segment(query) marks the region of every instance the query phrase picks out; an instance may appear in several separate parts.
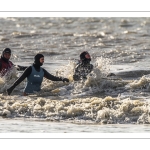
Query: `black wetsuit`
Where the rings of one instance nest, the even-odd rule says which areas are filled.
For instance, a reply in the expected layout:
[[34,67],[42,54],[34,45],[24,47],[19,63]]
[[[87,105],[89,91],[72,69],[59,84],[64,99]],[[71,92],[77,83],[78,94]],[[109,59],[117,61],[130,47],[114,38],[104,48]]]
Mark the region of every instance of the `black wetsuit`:
[[80,63],[76,66],[75,71],[73,77],[74,81],[83,80],[81,79],[86,79],[88,74],[93,70],[93,65],[89,63]]
[[[12,86],[16,87],[17,85],[21,83],[24,79],[30,75],[32,71],[32,67],[30,66],[27,68],[26,69],[23,73],[16,81]],[[43,68],[42,68],[44,72],[44,77],[50,80],[55,81],[63,81],[63,78],[54,76],[49,73]],[[40,71],[40,66],[35,64],[33,64],[34,67],[36,71]]]
[[[69,79],[65,78],[59,77],[54,76],[49,73],[43,68],[41,66],[44,64],[40,62],[41,57],[44,61],[44,56],[41,54],[37,54],[34,58],[35,60],[32,66],[30,66],[27,68],[25,70],[21,76],[17,79],[11,87],[7,89],[8,96],[9,95],[10,95],[14,88],[19,84],[26,78],[29,78],[34,76],[35,78],[35,76],[37,77],[42,77],[42,78],[44,77],[50,80],[54,81],[58,81],[69,82]],[[38,74],[36,75],[38,76],[34,75],[36,74],[31,74],[35,71],[40,73]],[[41,84],[40,81],[41,83],[41,79],[36,81],[39,83],[37,84]],[[42,74],[40,74],[41,72],[41,68],[42,70]],[[34,68],[36,70],[31,70]],[[33,88],[32,90],[34,90]],[[29,82],[29,79],[28,80]]]

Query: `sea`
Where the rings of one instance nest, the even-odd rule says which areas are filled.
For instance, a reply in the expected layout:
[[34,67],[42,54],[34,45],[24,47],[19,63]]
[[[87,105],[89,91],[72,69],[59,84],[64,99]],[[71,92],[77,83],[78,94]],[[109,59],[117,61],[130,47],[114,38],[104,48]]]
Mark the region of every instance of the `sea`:
[[[5,48],[10,48],[12,51],[11,60],[15,66],[7,75],[0,78],[0,133],[150,133],[150,64],[150,17],[0,17],[0,53]],[[44,78],[42,84],[41,91],[27,96],[22,95],[26,83],[26,79],[15,88],[11,95],[7,95],[6,91],[21,75],[24,71],[17,71],[17,65],[24,66],[29,66],[33,64],[34,60],[34,56],[39,53],[43,54],[45,60],[42,67],[48,71],[52,75],[70,79],[68,84],[61,81],[52,81]],[[73,81],[73,77],[75,67],[79,60],[79,54],[84,51],[88,51],[91,56],[91,63],[94,67],[92,72],[87,77],[87,79],[79,81]]]

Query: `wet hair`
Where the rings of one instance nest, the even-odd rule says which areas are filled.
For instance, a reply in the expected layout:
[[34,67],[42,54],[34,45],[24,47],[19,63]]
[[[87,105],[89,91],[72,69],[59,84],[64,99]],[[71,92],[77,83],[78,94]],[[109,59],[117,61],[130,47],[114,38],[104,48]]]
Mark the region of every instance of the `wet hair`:
[[40,58],[45,57],[41,54],[36,54],[38,55],[35,55],[34,59],[34,63],[40,66],[44,65],[40,63]]
[[[85,57],[86,54],[89,54],[87,51],[83,51],[80,55],[80,60],[83,61],[91,61],[91,58],[90,57],[88,58]],[[91,55],[89,55],[89,56],[90,56]]]

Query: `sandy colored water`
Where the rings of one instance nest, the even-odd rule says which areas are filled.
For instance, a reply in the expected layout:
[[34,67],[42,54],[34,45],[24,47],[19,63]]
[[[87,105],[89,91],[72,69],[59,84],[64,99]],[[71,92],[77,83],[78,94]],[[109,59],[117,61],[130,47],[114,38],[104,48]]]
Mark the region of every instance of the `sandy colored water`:
[[88,124],[84,124],[81,122],[77,123],[79,124],[71,123],[56,122],[40,121],[31,119],[2,119],[1,117],[0,122],[0,133],[150,133],[150,125],[140,125],[122,124],[108,125]]
[[[0,125],[2,132],[78,132],[149,132],[149,126],[150,120],[149,116],[150,106],[149,99],[150,101],[150,69],[149,65],[150,51],[150,47],[149,43],[150,37],[150,18],[110,18],[40,18],[14,18],[7,18],[0,18],[0,40],[1,44],[0,47],[1,51],[6,47],[10,47],[13,53],[11,59],[15,64],[23,65],[27,66],[33,64],[33,57],[38,53],[44,54],[45,60],[43,67],[53,74],[67,77],[72,81],[68,84],[44,80],[42,87],[43,91],[35,96],[23,97],[21,95],[26,81],[22,82],[14,91],[11,96],[4,95],[6,90],[17,78],[18,74],[12,73],[10,80],[0,80],[1,93],[0,98],[0,115],[7,118],[0,120],[4,123]],[[75,83],[71,80],[75,63],[79,58],[79,54],[86,49],[91,55],[92,59],[91,63],[94,64],[95,69],[85,82]],[[110,72],[114,72],[117,76],[108,78],[105,76]],[[72,123],[68,123],[68,119],[72,121]],[[71,131],[66,130],[71,127]],[[25,119],[18,119],[20,117]]]

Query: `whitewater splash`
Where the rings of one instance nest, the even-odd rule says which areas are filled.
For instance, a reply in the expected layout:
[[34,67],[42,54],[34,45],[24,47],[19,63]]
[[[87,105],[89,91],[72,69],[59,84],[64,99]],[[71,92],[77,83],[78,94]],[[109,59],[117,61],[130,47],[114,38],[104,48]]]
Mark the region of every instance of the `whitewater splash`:
[[37,118],[41,118],[46,120],[55,121],[62,121],[78,123],[86,123],[111,124],[115,124],[119,123],[123,124],[128,123],[150,123],[149,110],[150,106],[149,108],[150,103],[144,101],[127,99],[121,100],[120,101],[119,97],[113,98],[109,96],[104,98],[93,97],[91,98],[79,98],[68,100],[69,99],[59,100],[55,100],[47,98],[41,98],[43,97],[38,98],[24,97],[25,98],[19,97],[15,97],[15,95],[12,99],[10,96],[5,97],[1,95],[0,98],[0,115],[4,117],[9,117],[14,118],[14,117]]
[[[6,89],[8,89],[15,81],[20,75],[20,74],[21,73],[17,72],[17,68],[15,66],[11,68],[5,75],[6,76],[1,76],[0,74],[0,91],[1,93],[5,93],[6,95]],[[18,86],[15,90],[19,89],[20,88],[24,85],[24,82],[23,82],[19,85]]]
[[61,82],[54,82],[49,80],[45,80],[42,85],[42,89],[45,93],[45,91],[50,91],[53,93],[57,93],[60,95],[66,95],[64,96],[70,95],[72,99],[74,97],[79,97],[85,95],[91,95],[98,92],[103,92],[119,87],[126,85],[128,82],[115,77],[110,77],[108,78],[107,76],[110,72],[110,68],[111,60],[106,58],[101,57],[97,57],[99,58],[96,58],[94,64],[93,63],[94,68],[92,72],[86,77],[88,78],[83,80],[77,81],[73,81],[73,79],[72,77],[74,73],[74,70],[76,65],[75,61],[69,61],[68,65],[65,66],[56,71],[56,75],[69,78],[70,82],[65,84]]
[[[73,81],[72,77],[75,66],[76,65],[74,61],[69,61],[68,65],[64,66],[60,69],[56,71],[56,76],[68,77],[70,81],[69,83],[64,83],[61,81],[51,81],[44,78],[42,85],[42,89],[41,91],[28,96],[21,96],[15,93],[21,92],[25,85],[25,81],[18,85],[15,90],[11,96],[4,95],[3,92],[17,79],[19,75],[17,74],[15,69],[13,69],[7,78],[0,78],[1,93],[0,98],[0,116],[13,118],[18,117],[35,118],[53,121],[61,121],[79,123],[109,124],[115,124],[119,123],[123,124],[130,123],[150,123],[149,113],[150,103],[143,98],[137,98],[132,99],[127,93],[128,98],[121,94],[134,89],[141,89],[141,87],[145,87],[145,89],[149,90],[150,79],[148,75],[142,77],[138,80],[125,80],[115,77],[107,77],[110,70],[110,65],[111,61],[109,59],[105,59],[101,57],[96,59],[93,71],[88,75],[86,80],[77,82]],[[114,97],[110,96],[114,94],[116,95]],[[96,97],[96,92],[98,94]],[[103,95],[100,93],[104,93]]]
[[[112,77],[107,78],[108,73],[109,75],[111,61],[109,59],[101,57],[97,57],[99,58],[96,58],[94,64],[93,63],[94,68],[92,72],[88,75],[86,80],[82,80],[77,82],[73,80],[74,68],[75,70],[76,62],[74,61],[69,61],[69,63],[65,66],[61,67],[60,69],[56,70],[56,76],[66,77],[69,78],[70,83],[64,83],[61,81],[54,81],[48,80],[44,78],[40,92],[36,92],[33,94],[40,96],[49,96],[54,95],[65,96],[62,98],[67,98],[80,97],[84,95],[91,95],[98,92],[106,92],[111,90],[115,88],[122,87],[128,83],[128,82],[125,81],[120,79],[121,78],[115,79],[117,78]],[[6,92],[6,89],[11,86],[14,82],[20,75],[19,73],[18,75],[15,66],[5,77],[1,77],[0,80],[1,92]],[[26,80],[23,81],[23,82],[18,85],[15,89],[12,94],[14,93],[17,94],[22,94],[22,92],[25,86],[26,82]]]

